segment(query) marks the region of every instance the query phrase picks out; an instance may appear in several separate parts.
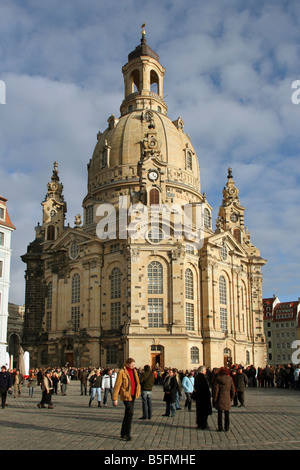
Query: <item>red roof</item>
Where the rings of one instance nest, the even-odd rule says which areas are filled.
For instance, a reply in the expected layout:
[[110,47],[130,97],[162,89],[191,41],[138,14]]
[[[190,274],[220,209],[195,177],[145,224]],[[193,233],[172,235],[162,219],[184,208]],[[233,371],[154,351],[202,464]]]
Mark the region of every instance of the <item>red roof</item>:
[[282,302],[277,304],[274,309],[274,313],[273,320],[276,321],[283,321],[296,320],[297,316],[297,308],[300,302],[298,301],[293,301],[291,302]]
[[5,219],[4,221],[0,219],[0,225],[5,226],[14,230],[17,228],[12,224],[12,223],[10,219],[6,205],[6,203],[7,199],[1,196],[0,197],[0,202],[1,202],[5,205],[6,209],[5,214]]

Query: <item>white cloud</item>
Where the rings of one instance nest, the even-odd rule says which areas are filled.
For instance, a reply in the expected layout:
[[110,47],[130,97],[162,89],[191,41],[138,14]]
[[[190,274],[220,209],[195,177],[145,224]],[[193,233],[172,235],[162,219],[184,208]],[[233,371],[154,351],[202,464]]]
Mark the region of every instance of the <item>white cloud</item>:
[[228,0],[224,9],[224,2],[145,1],[133,0],[104,2],[75,0],[40,2],[29,0],[21,4],[15,0],[1,4],[1,79],[6,81],[7,104],[0,107],[0,146],[1,194],[8,198],[8,208],[17,230],[13,235],[11,300],[20,304],[24,300],[22,292],[24,265],[19,259],[34,236],[34,227],[41,218],[41,205],[52,170],[53,161],[57,160],[68,208],[68,222],[72,225],[86,192],[87,176],[86,166],[93,152],[98,130],[105,130],[110,113],[118,114],[123,95],[123,81],[121,68],[127,61],[127,55],[138,45],[141,23],[146,22],[147,42],[159,54],[166,71],[164,90],[171,120],[181,116],[199,158],[202,188],[214,209],[213,219],[216,219],[229,164],[233,167],[233,174],[240,191],[240,202],[246,206],[246,222],[252,235],[252,239],[268,262],[264,270],[264,291],[268,296],[277,293],[283,299],[285,294],[297,299],[299,292],[299,275],[296,267],[299,262],[298,224],[299,204],[299,125],[300,107],[291,103],[291,82],[299,78],[299,33],[300,5],[273,0],[272,5],[265,1],[239,2]]

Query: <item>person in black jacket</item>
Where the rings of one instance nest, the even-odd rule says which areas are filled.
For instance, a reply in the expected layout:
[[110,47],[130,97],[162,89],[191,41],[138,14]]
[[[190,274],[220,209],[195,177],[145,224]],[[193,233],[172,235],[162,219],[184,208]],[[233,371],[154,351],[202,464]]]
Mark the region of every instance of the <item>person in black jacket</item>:
[[237,373],[235,381],[235,385],[237,393],[238,400],[240,403],[239,407],[241,407],[245,406],[245,390],[248,385],[248,378],[244,372],[243,371],[242,367],[239,367]]
[[162,416],[169,416],[173,417],[175,416],[176,404],[176,392],[178,389],[178,383],[176,377],[176,370],[174,369],[169,369],[163,383],[164,397],[163,399],[166,403],[166,411],[164,415]]
[[6,371],[6,366],[2,366],[1,368],[0,377],[0,386],[1,400],[1,404],[2,408],[5,408],[6,404],[6,399],[8,390],[10,390],[12,386],[12,380],[11,376],[7,370]]
[[196,422],[199,429],[206,429],[208,426],[208,416],[212,415],[211,394],[208,381],[206,375],[206,370],[205,366],[201,366],[198,370],[198,373],[195,378],[195,389],[196,413]]
[[144,365],[144,371],[141,376],[140,379],[141,390],[142,404],[143,415],[140,419],[152,419],[152,390],[154,383],[155,378],[153,374],[149,365]]
[[91,407],[91,403],[97,394],[98,407],[102,407],[101,402],[101,392],[102,378],[100,369],[97,369],[95,374],[91,376],[89,380],[91,385],[91,394],[89,402],[89,407]]

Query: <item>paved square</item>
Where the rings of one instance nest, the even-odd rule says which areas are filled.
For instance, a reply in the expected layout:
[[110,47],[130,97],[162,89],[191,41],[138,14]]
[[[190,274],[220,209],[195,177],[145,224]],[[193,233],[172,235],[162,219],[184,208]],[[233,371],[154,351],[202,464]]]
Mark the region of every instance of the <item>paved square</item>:
[[88,406],[89,396],[80,396],[80,381],[73,381],[68,385],[67,396],[54,395],[53,399],[54,409],[38,409],[36,404],[40,401],[41,391],[37,386],[34,398],[29,398],[27,387],[23,386],[21,397],[8,396],[7,408],[0,410],[0,450],[110,450],[114,451],[159,450],[163,451],[236,450],[300,450],[300,391],[278,389],[246,388],[246,408],[232,408],[230,413],[231,427],[229,432],[217,432],[217,413],[215,409],[209,420],[209,430],[197,430],[195,421],[195,403],[191,413],[184,409],[184,398],[180,399],[182,410],[176,411],[175,418],[163,417],[165,410],[162,387],[155,386],[153,392],[153,418],[149,420],[138,420],[142,415],[142,406],[141,399],[136,400],[132,429],[132,441],[126,442],[119,437],[125,406],[120,402],[118,408],[113,408],[110,400],[107,407],[97,408],[96,398],[92,403],[92,408]]

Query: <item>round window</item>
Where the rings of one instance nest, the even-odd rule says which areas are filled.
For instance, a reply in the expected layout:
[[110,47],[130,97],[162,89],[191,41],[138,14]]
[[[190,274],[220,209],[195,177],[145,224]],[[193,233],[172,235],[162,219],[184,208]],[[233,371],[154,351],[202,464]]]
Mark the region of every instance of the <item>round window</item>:
[[160,243],[163,239],[164,241],[164,233],[162,229],[158,227],[152,227],[148,232],[148,237],[147,235],[148,241],[150,241],[152,243]]
[[70,247],[69,251],[69,255],[71,259],[76,259],[79,255],[80,250],[76,242],[73,242]]

